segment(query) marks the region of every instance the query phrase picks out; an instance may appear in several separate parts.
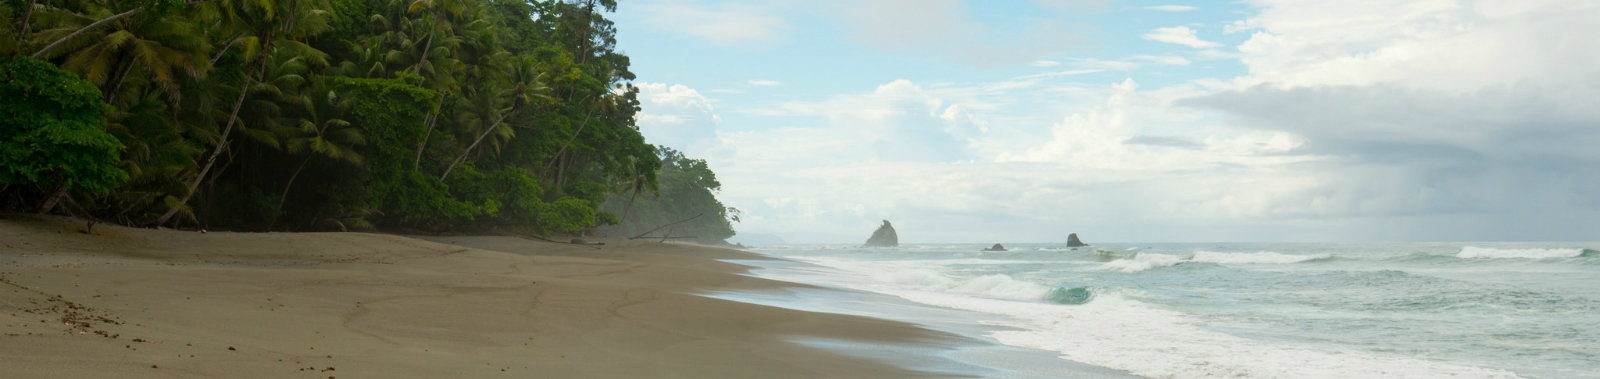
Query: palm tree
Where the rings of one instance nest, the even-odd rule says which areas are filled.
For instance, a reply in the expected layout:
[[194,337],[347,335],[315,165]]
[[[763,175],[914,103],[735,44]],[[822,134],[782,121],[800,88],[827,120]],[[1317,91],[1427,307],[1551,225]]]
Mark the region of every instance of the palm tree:
[[[135,8],[114,14],[107,14],[88,24],[74,29],[73,31],[58,38],[53,38],[54,41],[34,52],[30,57],[37,59],[45,59],[55,49],[69,43],[82,43],[78,41],[84,34],[98,30],[106,25],[140,14],[151,9],[151,5],[158,10],[156,17],[165,16],[165,12],[176,6],[188,6],[209,3],[219,0],[192,0],[178,3],[168,1],[159,1],[141,4]],[[29,26],[28,21],[25,17],[22,27],[22,36],[26,39]],[[37,7],[30,0],[27,16]],[[52,39],[44,39],[45,42]]]
[[480,120],[484,119],[483,115],[498,114],[494,122],[483,129],[476,139],[450,164],[441,176],[440,180],[446,179],[455,166],[463,162],[473,149],[480,145],[486,137],[497,131],[509,138],[512,133],[508,126],[504,131],[500,129],[505,119],[529,105],[541,102],[548,102],[551,98],[544,94],[550,90],[543,82],[544,74],[538,72],[536,62],[532,56],[526,56],[513,60],[508,70],[502,87],[493,97],[510,103],[505,109],[495,109],[494,107],[480,108],[477,114]]
[[623,190],[632,192],[624,209],[624,213],[618,221],[619,225],[626,223],[632,207],[638,195],[645,190],[649,190],[659,192],[656,181],[652,177],[642,174],[637,174],[632,177],[632,179],[623,183],[625,187]]
[[172,196],[166,194],[182,193],[185,185],[180,175],[195,167],[194,157],[203,150],[183,137],[179,125],[172,120],[167,102],[161,100],[167,96],[156,88],[147,88],[132,97],[126,108],[115,111],[108,118],[108,130],[126,146],[120,167],[129,173],[131,179],[123,185],[113,197],[121,197],[116,201],[118,210],[111,219],[127,224],[132,222],[131,212],[144,209],[149,205],[149,200],[164,201]]
[[298,119],[295,127],[283,128],[286,151],[291,154],[306,154],[290,177],[281,194],[268,227],[269,231],[275,224],[290,190],[298,176],[309,162],[319,156],[356,165],[365,165],[365,159],[355,151],[355,146],[365,145],[366,140],[361,130],[342,118],[350,102],[342,99],[332,90],[320,86],[302,101],[305,117]]
[[[244,75],[244,83],[239,87],[233,109],[222,132],[210,154],[206,158],[179,203],[186,204],[206,177],[223,150],[228,146],[228,137],[237,121],[239,113],[254,82],[266,75],[271,58],[286,55],[301,58],[307,63],[325,66],[328,55],[302,42],[304,38],[331,29],[327,21],[326,2],[318,0],[290,0],[287,5],[271,0],[254,0],[237,3],[227,3],[221,11],[231,28],[244,37],[238,38],[238,43],[245,47],[240,69]],[[179,211],[173,207],[156,220],[156,224],[163,224]]]
[[431,21],[428,25],[429,31],[425,39],[423,47],[419,52],[416,63],[412,69],[412,74],[420,74],[425,66],[430,64],[429,57],[434,54],[432,50],[433,43],[438,35],[442,33],[449,33],[450,27],[454,24],[448,15],[458,17],[464,14],[469,14],[473,7],[472,0],[413,0],[406,9],[413,13],[424,12],[431,16]]
[[[142,14],[112,23],[98,31],[84,33],[92,42],[81,47],[62,45],[69,48],[53,50],[67,57],[60,67],[74,72],[90,82],[100,86],[107,102],[114,104],[129,80],[142,84],[155,84],[174,98],[179,94],[176,68],[191,76],[202,76],[210,68],[204,52],[210,47],[189,18],[178,14],[161,17],[151,14]],[[91,10],[81,14],[52,9],[40,15],[47,19],[58,19],[57,26],[38,33],[40,39],[53,39],[80,29],[77,25],[109,14],[112,10],[97,3],[86,3]],[[47,54],[44,58],[54,57]],[[141,75],[129,75],[136,72]]]

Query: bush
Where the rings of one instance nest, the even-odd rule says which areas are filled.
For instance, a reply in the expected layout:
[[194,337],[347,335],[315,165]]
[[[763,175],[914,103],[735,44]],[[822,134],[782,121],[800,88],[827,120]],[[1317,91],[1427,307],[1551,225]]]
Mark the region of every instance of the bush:
[[102,194],[111,191],[129,178],[128,173],[117,167],[124,145],[105,130],[105,114],[112,110],[111,106],[101,101],[101,92],[91,84],[48,63],[25,57],[14,57],[8,62],[0,63],[0,98],[5,100],[5,106],[0,108],[0,183],[11,184],[35,183],[51,186],[65,184],[68,188]]

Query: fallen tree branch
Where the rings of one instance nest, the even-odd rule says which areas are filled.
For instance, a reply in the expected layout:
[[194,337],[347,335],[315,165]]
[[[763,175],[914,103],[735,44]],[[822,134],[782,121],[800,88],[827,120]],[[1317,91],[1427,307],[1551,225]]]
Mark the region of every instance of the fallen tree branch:
[[650,230],[646,232],[630,238],[631,239],[639,239],[647,235],[663,228],[691,220],[699,217],[704,214],[702,213],[683,220],[678,221],[667,224]]
[[595,249],[599,249],[605,243],[575,243],[568,241],[558,241],[534,234],[528,234],[503,230],[496,228],[495,231],[507,235],[525,239],[536,240],[553,243],[570,244],[585,246]]

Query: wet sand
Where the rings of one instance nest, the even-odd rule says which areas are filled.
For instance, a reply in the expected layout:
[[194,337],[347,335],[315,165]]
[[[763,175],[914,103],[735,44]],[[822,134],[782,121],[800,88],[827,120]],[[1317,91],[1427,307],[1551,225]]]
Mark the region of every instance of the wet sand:
[[743,275],[749,268],[717,259],[767,259],[731,249],[610,239],[598,247],[550,243],[511,237],[410,237],[359,233],[234,233],[149,230],[100,225],[87,235],[81,222],[21,215],[0,215],[0,357],[0,370],[7,377],[102,378],[240,377],[245,378],[543,377],[556,378],[892,378],[952,376],[835,349],[817,348],[816,340],[859,346],[941,346],[963,343],[963,338],[905,323],[842,314],[810,312],[706,297],[696,293],[805,287]]

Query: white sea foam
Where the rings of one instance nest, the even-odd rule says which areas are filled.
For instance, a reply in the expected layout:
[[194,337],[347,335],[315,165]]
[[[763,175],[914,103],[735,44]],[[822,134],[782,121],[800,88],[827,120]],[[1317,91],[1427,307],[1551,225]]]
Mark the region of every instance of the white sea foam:
[[1327,351],[1257,341],[1206,330],[1199,320],[1185,314],[1157,308],[1109,293],[1081,306],[1064,306],[1043,304],[997,305],[981,299],[950,299],[911,298],[915,301],[942,302],[946,306],[983,312],[1000,313],[1023,320],[1022,330],[996,332],[991,335],[1004,344],[1055,351],[1068,359],[1127,371],[1136,375],[1159,378],[1517,378],[1514,373],[1416,359],[1382,356],[1353,351]]
[[1319,259],[1330,258],[1330,254],[1295,255],[1272,252],[1244,253],[1227,253],[1200,251],[1193,256],[1186,258],[1173,255],[1154,253],[1139,253],[1131,259],[1120,259],[1104,263],[1099,268],[1103,270],[1127,272],[1138,272],[1157,268],[1168,267],[1187,262],[1198,262],[1224,264],[1288,264],[1304,262]]
[[1141,253],[1130,259],[1123,259],[1107,262],[1102,265],[1101,269],[1113,271],[1132,272],[1138,272],[1156,268],[1173,266],[1179,263],[1183,262],[1182,258],[1172,255],[1153,253]]
[[992,298],[1023,300],[1041,300],[1046,298],[1052,288],[1032,283],[1018,280],[1002,274],[988,275],[970,278],[957,278],[929,269],[896,267],[899,265],[887,265],[824,259],[812,261],[819,264],[847,270],[865,273],[874,280],[903,287],[932,291],[960,293]]
[[1312,260],[1329,258],[1330,254],[1294,255],[1271,252],[1245,253],[1231,253],[1199,251],[1191,259],[1192,261],[1225,264],[1287,264],[1298,263]]
[[943,266],[960,265],[990,265],[1013,264],[1038,264],[1043,263],[1056,264],[1059,262],[1046,262],[1022,260],[992,259],[974,258],[961,258],[957,259],[906,260],[900,261],[895,261],[895,266],[900,267],[904,267],[908,265],[917,267],[936,268]]
[[1131,247],[1124,250],[1127,251],[1131,251],[1138,250],[1138,248],[1136,247]]
[[[897,296],[920,303],[999,316],[976,322],[1016,328],[989,334],[1002,344],[1057,352],[1065,359],[1116,369],[1151,378],[1314,378],[1486,378],[1503,379],[1520,378],[1516,374],[1503,370],[1480,368],[1429,360],[1377,354],[1331,347],[1319,348],[1253,340],[1210,330],[1202,319],[1176,311],[1159,308],[1136,299],[1151,295],[1132,289],[1116,289],[1097,294],[1094,301],[1076,306],[1005,299],[1036,300],[1045,295],[1048,288],[1002,275],[959,278],[925,268],[930,266],[889,261],[869,262],[835,258],[797,258],[806,261],[871,277],[872,281],[839,280],[836,285]],[[1118,265],[1171,265],[1183,261],[1178,256],[1145,253]],[[1254,261],[1286,262],[1292,260],[1259,253],[1247,255]]]
[[1570,258],[1582,256],[1583,249],[1575,248],[1567,249],[1563,248],[1549,249],[1502,249],[1467,246],[1462,248],[1457,255],[1458,258],[1515,258],[1534,259],[1557,258]]

